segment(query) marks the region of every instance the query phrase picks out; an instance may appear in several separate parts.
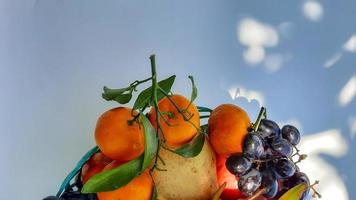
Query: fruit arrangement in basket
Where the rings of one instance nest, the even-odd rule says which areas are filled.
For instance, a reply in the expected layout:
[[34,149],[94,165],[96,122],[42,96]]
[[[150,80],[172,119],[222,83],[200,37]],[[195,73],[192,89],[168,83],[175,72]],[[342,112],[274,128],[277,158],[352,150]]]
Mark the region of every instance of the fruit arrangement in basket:
[[[64,180],[56,196],[49,196],[44,200],[119,200],[123,199],[134,200],[219,200],[286,199],[307,199],[311,190],[314,196],[321,196],[313,187],[318,183],[311,184],[306,174],[300,171],[297,164],[307,157],[296,147],[301,138],[298,129],[291,125],[287,125],[280,128],[274,121],[267,119],[266,109],[262,107],[256,121],[252,124],[247,113],[240,107],[230,104],[223,104],[214,109],[194,105],[198,93],[193,77],[189,76],[192,86],[192,91],[190,99],[171,91],[175,76],[159,81],[156,71],[155,56],[150,57],[152,74],[149,78],[142,80],[136,80],[127,87],[118,89],[112,89],[105,87],[102,96],[105,100],[119,102],[120,106],[104,112],[98,119],[95,130],[95,139],[97,146],[90,150],[79,162],[75,168]],[[150,86],[139,93],[131,108],[121,106],[130,102],[134,92],[138,92],[138,87],[150,83]],[[201,124],[202,119],[208,119],[208,124]]]

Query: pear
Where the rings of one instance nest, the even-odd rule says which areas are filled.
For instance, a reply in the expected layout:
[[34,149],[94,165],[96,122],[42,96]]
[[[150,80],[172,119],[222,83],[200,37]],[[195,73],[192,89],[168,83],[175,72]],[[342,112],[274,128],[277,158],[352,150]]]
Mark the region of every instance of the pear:
[[165,166],[161,161],[158,161],[158,168],[166,170],[164,171],[154,170],[153,176],[156,186],[158,197],[159,200],[207,200],[211,198],[218,187],[216,171],[216,161],[215,154],[208,140],[206,138],[201,153],[192,158],[186,158],[169,151],[162,148],[160,150],[160,156],[164,162]]

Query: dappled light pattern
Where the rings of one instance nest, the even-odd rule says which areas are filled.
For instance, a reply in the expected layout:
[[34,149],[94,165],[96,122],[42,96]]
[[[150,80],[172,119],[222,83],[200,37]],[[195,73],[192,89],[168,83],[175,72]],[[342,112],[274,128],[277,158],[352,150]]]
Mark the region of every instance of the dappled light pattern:
[[342,106],[347,106],[353,100],[356,95],[356,75],[353,75],[347,82],[341,90],[339,94],[339,104]]
[[342,50],[340,50],[332,56],[326,60],[326,61],[323,66],[326,68],[329,68],[333,66],[343,57],[345,52],[350,53],[356,53],[356,34],[353,34],[344,44],[342,47]]
[[245,61],[249,64],[257,64],[262,62],[265,56],[265,48],[272,47],[278,45],[279,38],[278,33],[274,27],[268,24],[263,23],[256,20],[252,18],[246,18],[241,20],[238,28],[237,35],[238,33],[238,38],[241,44],[247,47],[247,48],[243,54]]
[[344,43],[343,49],[346,51],[353,52],[351,53],[356,53],[356,34],[353,34],[345,44]]
[[335,54],[331,57],[324,63],[324,67],[327,68],[329,68],[336,64],[342,57],[344,55],[340,52],[339,52]]
[[311,1],[306,1],[303,6],[303,8],[302,10],[304,15],[307,19],[311,21],[316,22],[320,21],[322,18],[324,13],[322,5],[317,1],[311,0],[313,1],[309,0]]
[[293,33],[295,30],[295,25],[294,23],[289,21],[286,21],[281,23],[277,26],[278,32],[283,38],[287,39],[291,39],[293,35]]
[[323,132],[312,134],[307,136],[303,136],[300,145],[299,144],[302,153],[308,154],[308,158],[300,163],[301,171],[305,172],[309,177],[312,184],[315,180],[319,180],[321,184],[318,186],[318,190],[322,195],[322,200],[347,200],[349,199],[347,190],[346,186],[336,168],[321,158],[321,154],[324,154],[339,158],[347,154],[348,150],[348,145],[347,143],[341,134],[340,130],[334,129],[323,131]]
[[348,118],[348,122],[350,134],[351,139],[354,139],[356,135],[356,116],[352,116]]
[[267,53],[267,49],[278,46],[280,42],[280,35],[286,39],[290,39],[293,31],[294,26],[292,22],[283,22],[275,27],[271,25],[257,20],[253,18],[245,18],[240,21],[237,30],[237,35],[239,41],[245,48],[242,54],[245,62],[250,66],[255,66],[259,64],[265,67],[266,72],[273,73],[279,71],[286,62],[290,61],[294,57],[289,53]]
[[266,67],[267,72],[271,73],[276,72],[282,68],[283,64],[287,62],[293,58],[294,57],[290,54],[283,55],[278,53],[273,53],[275,54],[271,54],[267,55],[264,61],[265,69]]

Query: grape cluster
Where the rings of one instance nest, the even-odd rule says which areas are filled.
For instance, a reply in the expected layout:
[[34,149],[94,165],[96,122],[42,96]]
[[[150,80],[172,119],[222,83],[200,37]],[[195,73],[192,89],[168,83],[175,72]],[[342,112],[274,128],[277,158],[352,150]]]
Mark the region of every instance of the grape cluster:
[[[273,121],[266,119],[262,119],[256,131],[252,131],[247,134],[244,140],[243,147],[243,152],[238,154],[234,154],[228,157],[226,161],[226,166],[230,173],[236,175],[239,180],[238,183],[238,189],[246,196],[253,196],[258,190],[263,189],[263,195],[265,198],[272,199],[280,196],[289,189],[301,183],[304,183],[309,186],[309,178],[302,172],[300,172],[298,167],[296,164],[307,156],[303,154],[299,154],[299,150],[295,147],[300,141],[301,137],[300,133],[296,127],[289,125],[284,126],[282,129]],[[305,199],[308,195],[310,189],[307,189],[303,194],[301,199]],[[291,157],[299,156],[298,160],[295,163]],[[293,154],[295,148],[295,154]]]

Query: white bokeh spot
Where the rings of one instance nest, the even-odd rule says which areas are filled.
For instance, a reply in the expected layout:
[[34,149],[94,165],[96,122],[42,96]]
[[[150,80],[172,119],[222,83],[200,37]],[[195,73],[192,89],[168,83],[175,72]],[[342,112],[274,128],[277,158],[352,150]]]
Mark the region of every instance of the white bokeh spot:
[[305,17],[311,21],[316,22],[320,21],[322,19],[324,11],[322,6],[319,2],[315,1],[306,1],[303,6],[302,10]]

